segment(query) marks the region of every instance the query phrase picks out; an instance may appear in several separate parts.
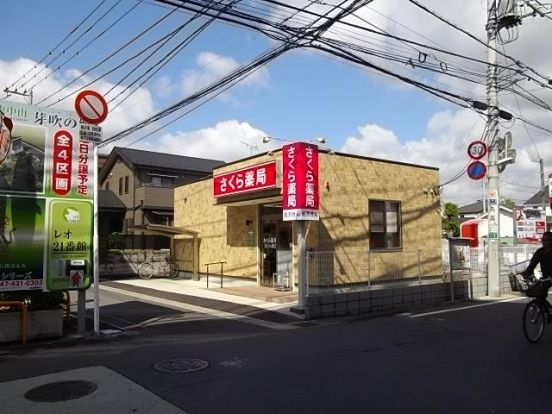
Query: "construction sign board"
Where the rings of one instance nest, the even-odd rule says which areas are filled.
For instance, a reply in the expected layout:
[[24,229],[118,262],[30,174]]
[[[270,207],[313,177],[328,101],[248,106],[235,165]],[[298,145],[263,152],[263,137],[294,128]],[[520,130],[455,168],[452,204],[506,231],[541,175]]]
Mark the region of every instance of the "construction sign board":
[[[93,200],[94,188],[93,143],[80,139],[80,121],[74,112],[4,101],[0,101],[0,108],[2,116],[2,145],[7,148],[6,156],[0,164],[0,291],[31,290],[62,290],[88,288],[92,279],[93,237]],[[76,274],[81,276],[76,285]]]

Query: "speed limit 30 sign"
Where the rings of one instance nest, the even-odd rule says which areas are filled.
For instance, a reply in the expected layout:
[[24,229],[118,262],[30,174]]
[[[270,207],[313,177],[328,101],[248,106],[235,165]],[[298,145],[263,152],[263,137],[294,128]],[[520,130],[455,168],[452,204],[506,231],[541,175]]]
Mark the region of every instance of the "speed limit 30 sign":
[[486,143],[480,140],[475,140],[477,141],[474,141],[469,144],[467,152],[470,158],[474,160],[478,160],[484,157],[487,153],[487,147]]

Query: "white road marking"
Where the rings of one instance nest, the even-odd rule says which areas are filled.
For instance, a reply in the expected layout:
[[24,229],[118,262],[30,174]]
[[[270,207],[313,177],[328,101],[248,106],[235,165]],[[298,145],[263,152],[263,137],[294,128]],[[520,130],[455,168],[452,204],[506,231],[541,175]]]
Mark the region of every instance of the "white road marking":
[[[235,320],[242,322],[267,328],[281,330],[294,329],[298,329],[297,326],[282,324],[249,317],[245,316],[207,308],[189,304],[184,304],[180,302],[132,292],[121,289],[105,286],[100,286],[100,289],[119,294],[135,298],[141,299],[147,302],[166,305],[181,310],[188,310],[213,316],[226,319]],[[263,311],[263,309],[258,310]]]
[[475,308],[489,306],[507,302],[516,301],[526,298],[524,297],[520,297],[518,298],[513,298],[501,300],[485,303],[458,308],[450,309],[446,309],[418,314],[410,315],[404,315],[411,318],[415,318],[427,316],[444,313],[460,311]]

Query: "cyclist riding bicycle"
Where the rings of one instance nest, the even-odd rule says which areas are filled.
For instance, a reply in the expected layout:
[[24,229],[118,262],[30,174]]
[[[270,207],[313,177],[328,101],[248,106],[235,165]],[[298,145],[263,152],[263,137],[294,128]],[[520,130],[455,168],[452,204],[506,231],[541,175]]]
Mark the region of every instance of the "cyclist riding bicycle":
[[540,263],[540,265],[543,282],[546,282],[547,288],[552,285],[552,231],[548,231],[542,234],[542,247],[537,250],[532,257],[526,270],[522,274],[524,278],[532,278],[535,267]]

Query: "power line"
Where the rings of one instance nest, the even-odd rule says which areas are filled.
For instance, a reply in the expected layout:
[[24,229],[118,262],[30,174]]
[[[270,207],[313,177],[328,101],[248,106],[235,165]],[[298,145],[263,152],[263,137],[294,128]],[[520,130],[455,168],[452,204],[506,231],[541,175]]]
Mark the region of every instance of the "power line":
[[[46,101],[54,96],[69,86],[85,76],[93,70],[97,68],[112,58],[137,40],[169,17],[176,10],[172,10],[163,16],[158,19],[145,29],[143,30],[117,49],[99,62],[91,67],[67,84],[52,93],[40,101],[38,104],[40,104]],[[161,40],[170,35],[170,32],[168,35],[150,45],[146,50],[151,47],[159,43]],[[70,94],[59,100],[56,102],[59,102],[72,94]],[[145,52],[144,50],[138,54],[139,55]],[[137,57],[136,55],[129,60],[131,60]]]
[[[122,0],[118,0],[116,4],[110,8],[80,35],[59,53],[48,62],[31,78],[26,80],[20,87],[24,87],[32,79],[34,79],[53,64],[56,60],[62,56],[77,42],[85,35],[91,31],[94,27],[110,13],[111,13],[116,6],[121,3]],[[48,78],[49,74],[43,78],[30,87],[31,89],[39,83]],[[57,72],[65,62],[63,64],[58,66],[52,73]]]
[[[494,51],[508,59],[512,61],[518,66],[529,70],[546,81],[548,83],[549,78],[541,74],[534,69],[519,60],[512,57],[489,45],[485,42],[481,40],[469,32],[463,29],[454,23],[446,19],[415,0],[408,0],[408,1],[439,20],[448,25],[459,31],[486,47]],[[540,86],[551,87],[542,83]],[[491,24],[490,22],[487,24]]]
[[106,0],[101,0],[99,4],[82,20],[78,23],[76,27],[71,30],[56,46],[50,50],[37,62],[33,66],[33,67],[26,72],[19,78],[12,83],[7,89],[12,89],[15,85],[23,79],[25,79],[27,75],[35,69],[58,49],[72,34],[77,32],[80,27],[104,4]]

